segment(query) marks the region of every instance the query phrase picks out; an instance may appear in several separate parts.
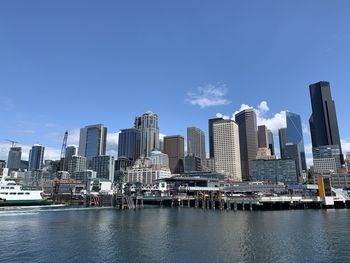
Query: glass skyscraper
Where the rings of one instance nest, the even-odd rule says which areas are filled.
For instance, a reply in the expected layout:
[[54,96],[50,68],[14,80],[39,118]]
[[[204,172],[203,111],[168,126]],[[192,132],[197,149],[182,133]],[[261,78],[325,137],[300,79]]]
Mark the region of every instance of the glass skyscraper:
[[105,127],[101,124],[96,124],[98,125],[90,125],[80,129],[80,134],[78,154],[87,158],[88,161],[91,161],[93,157],[99,156],[101,155],[105,155],[106,151],[106,146],[107,128]]
[[205,137],[204,132],[200,129],[196,127],[191,127],[187,128],[187,153],[188,155],[192,155],[200,158],[203,164],[204,164],[206,156],[205,149]]
[[8,157],[7,168],[11,169],[12,170],[16,170],[20,169],[21,164],[21,160],[22,148],[20,147],[11,147],[9,153]]
[[300,168],[300,169],[306,171],[307,167],[306,166],[305,152],[303,134],[302,124],[300,115],[290,112],[286,112],[286,116],[287,128],[286,132],[287,134],[287,142],[285,143],[291,144],[298,145],[299,157],[298,159],[302,162],[301,163],[296,165]]
[[137,157],[138,159],[140,155],[140,140],[141,134],[140,130],[139,130],[135,128],[131,128],[129,129],[122,129],[120,133],[119,132],[118,151],[118,159],[124,157],[132,161],[136,161]]
[[340,159],[342,164],[344,164],[344,158],[342,154],[341,144],[336,113],[335,104],[332,98],[330,88],[330,83],[326,81],[320,81],[320,82],[309,85],[312,110],[312,114],[309,121],[312,140],[312,145],[314,149],[320,146],[335,145],[339,146],[340,152]]
[[45,147],[44,147],[41,145],[34,145],[30,151],[29,154],[29,165],[28,170],[31,171],[38,170],[42,169],[43,164],[44,154]]

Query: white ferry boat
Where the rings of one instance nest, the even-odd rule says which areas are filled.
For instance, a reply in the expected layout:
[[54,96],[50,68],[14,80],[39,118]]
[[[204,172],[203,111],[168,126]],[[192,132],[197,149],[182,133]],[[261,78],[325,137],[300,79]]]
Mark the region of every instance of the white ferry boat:
[[10,181],[0,180],[0,206],[24,206],[43,205],[47,205],[51,203],[43,197],[43,190],[28,190],[19,185],[17,185],[14,181]]

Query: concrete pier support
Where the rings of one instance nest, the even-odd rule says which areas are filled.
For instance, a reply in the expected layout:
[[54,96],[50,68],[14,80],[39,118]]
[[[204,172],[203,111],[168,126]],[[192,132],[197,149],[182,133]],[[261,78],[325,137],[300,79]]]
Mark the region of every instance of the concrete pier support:
[[234,202],[234,211],[237,211],[237,202]]

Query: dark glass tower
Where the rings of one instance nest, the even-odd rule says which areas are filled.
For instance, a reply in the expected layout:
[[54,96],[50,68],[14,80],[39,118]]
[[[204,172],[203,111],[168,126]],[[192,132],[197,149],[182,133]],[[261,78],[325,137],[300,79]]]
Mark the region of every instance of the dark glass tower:
[[298,145],[299,156],[298,159],[302,162],[298,164],[297,164],[300,169],[305,171],[307,169],[306,165],[305,152],[303,134],[302,124],[300,115],[290,112],[286,112],[287,132],[287,143]]
[[140,130],[139,130],[135,128],[131,128],[129,129],[122,129],[120,133],[119,132],[118,151],[118,159],[124,157],[131,161],[136,161],[137,157],[138,159],[140,155],[140,144],[141,134]]
[[285,155],[285,146],[287,142],[287,130],[286,128],[282,128],[278,130],[279,135],[279,139],[280,151],[281,159],[285,159],[286,158]]
[[247,109],[240,112],[235,115],[235,120],[239,127],[240,154],[241,161],[242,179],[245,181],[252,181],[252,161],[256,159],[258,146],[257,125],[256,112],[252,109]]
[[214,119],[209,119],[209,130],[208,128],[209,134],[209,156],[210,158],[214,158],[214,142],[213,127],[214,123],[220,121],[224,119],[222,118],[212,118]]
[[269,147],[271,151],[271,155],[275,155],[274,142],[274,138],[273,134],[269,129],[268,131],[269,143]]
[[338,126],[335,105],[331,95],[330,86],[329,82],[325,81],[321,81],[314,84],[309,85],[312,110],[312,114],[309,121],[312,140],[312,145],[314,149],[320,146],[333,145],[339,146],[341,155],[340,158],[342,164],[344,164],[344,158],[342,154],[341,145]]

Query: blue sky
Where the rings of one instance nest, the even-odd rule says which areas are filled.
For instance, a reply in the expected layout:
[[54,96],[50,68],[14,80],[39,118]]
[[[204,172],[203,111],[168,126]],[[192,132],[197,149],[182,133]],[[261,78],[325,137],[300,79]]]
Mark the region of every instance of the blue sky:
[[[282,124],[284,110],[289,110],[300,114],[307,129],[311,110],[308,85],[321,80],[331,81],[332,94],[336,104],[339,126],[345,149],[350,150],[350,128],[347,105],[349,100],[348,89],[350,81],[350,17],[348,13],[350,6],[349,1],[190,1],[0,1],[0,108],[2,123],[0,127],[0,139],[18,140],[23,147],[39,142],[47,147],[47,158],[57,157],[65,130],[71,130],[70,143],[77,143],[78,129],[88,124],[103,123],[109,128],[109,149],[111,153],[116,150],[116,131],[132,126],[134,117],[150,109],[159,115],[160,130],[164,134],[186,134],[186,126],[198,126],[207,132],[207,120],[218,113],[230,116],[245,104],[256,108],[260,105],[260,121],[276,129]],[[0,159],[6,158],[9,142],[0,141]],[[305,133],[306,146],[311,140],[306,128]]]

